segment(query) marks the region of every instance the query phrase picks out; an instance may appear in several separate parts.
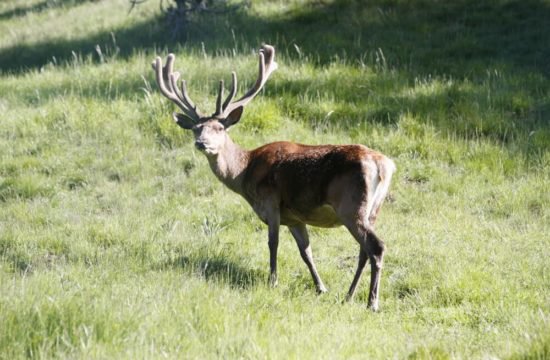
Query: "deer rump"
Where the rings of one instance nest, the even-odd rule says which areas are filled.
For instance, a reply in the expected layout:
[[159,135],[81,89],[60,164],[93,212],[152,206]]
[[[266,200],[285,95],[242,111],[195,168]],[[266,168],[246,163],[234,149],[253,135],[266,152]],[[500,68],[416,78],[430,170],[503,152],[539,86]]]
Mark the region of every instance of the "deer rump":
[[[355,204],[355,209],[368,200],[364,195],[374,193],[379,181],[378,160],[384,156],[362,145],[328,145],[314,146],[285,142],[276,142],[261,147],[252,151],[250,164],[244,175],[244,184],[248,184],[244,191],[245,197],[250,204],[255,204],[265,196],[277,196],[277,199],[266,199],[266,201],[278,201],[282,225],[292,226],[302,223],[314,226],[327,228],[341,226],[341,207],[347,198],[349,204]],[[266,221],[259,212],[262,221]]]

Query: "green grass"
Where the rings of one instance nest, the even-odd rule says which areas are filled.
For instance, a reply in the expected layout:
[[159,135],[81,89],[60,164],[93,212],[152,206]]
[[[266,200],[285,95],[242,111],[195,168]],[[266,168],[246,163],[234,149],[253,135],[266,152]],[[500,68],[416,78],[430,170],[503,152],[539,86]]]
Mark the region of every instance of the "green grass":
[[[156,2],[151,0],[128,14],[128,1],[22,0],[0,3],[0,358],[409,358],[413,359],[484,358],[545,359],[550,357],[550,70],[550,3],[546,1],[370,1],[256,1],[236,14],[194,19],[178,40],[167,37]],[[399,167],[377,226],[387,245],[379,314],[367,311],[367,280],[363,281],[354,304],[341,303],[355,271],[357,245],[344,229],[310,229],[317,266],[330,292],[319,297],[288,231],[281,231],[279,286],[271,290],[267,284],[268,266],[267,230],[246,203],[216,180],[202,155],[193,150],[191,135],[183,132],[169,119],[173,107],[157,93],[150,64],[155,55],[174,51],[194,98],[205,111],[213,111],[217,81],[236,69],[243,89],[254,80],[257,62],[254,52],[262,41],[276,45],[279,66],[262,95],[247,107],[242,121],[230,132],[233,139],[249,149],[277,139],[306,143],[363,143],[392,157]]]

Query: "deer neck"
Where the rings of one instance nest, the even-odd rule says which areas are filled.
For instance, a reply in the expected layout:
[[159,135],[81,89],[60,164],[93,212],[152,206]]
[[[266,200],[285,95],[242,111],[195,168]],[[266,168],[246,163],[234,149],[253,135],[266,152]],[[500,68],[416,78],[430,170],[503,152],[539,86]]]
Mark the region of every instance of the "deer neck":
[[228,135],[224,146],[217,154],[207,157],[212,170],[217,177],[222,182],[233,191],[240,194],[242,193],[242,184],[244,173],[249,161],[249,151],[243,149],[232,141]]

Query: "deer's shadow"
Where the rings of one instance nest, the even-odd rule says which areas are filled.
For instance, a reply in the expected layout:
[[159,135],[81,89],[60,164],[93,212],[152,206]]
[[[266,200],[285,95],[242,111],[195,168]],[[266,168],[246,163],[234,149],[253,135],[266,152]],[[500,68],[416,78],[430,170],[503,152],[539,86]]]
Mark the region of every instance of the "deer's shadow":
[[164,263],[161,268],[168,269],[181,269],[187,272],[204,279],[209,282],[228,284],[231,288],[242,289],[249,289],[254,287],[263,282],[267,278],[264,272],[246,267],[239,263],[229,258],[218,255],[211,256],[197,255],[182,255]]

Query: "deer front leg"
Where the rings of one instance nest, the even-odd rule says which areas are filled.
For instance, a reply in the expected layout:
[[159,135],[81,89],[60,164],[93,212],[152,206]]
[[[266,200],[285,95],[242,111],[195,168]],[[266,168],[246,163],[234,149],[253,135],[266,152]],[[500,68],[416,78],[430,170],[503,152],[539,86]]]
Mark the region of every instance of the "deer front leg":
[[293,236],[296,242],[300,252],[301,257],[307,266],[310,272],[316,287],[317,293],[321,294],[328,292],[320,277],[318,273],[315,265],[313,259],[312,252],[306,227],[304,224],[301,224],[293,227],[288,227]]
[[280,219],[278,212],[277,214],[272,214],[268,220],[268,243],[270,254],[270,272],[269,283],[271,287],[276,287],[278,283],[277,276],[277,253],[279,238]]

